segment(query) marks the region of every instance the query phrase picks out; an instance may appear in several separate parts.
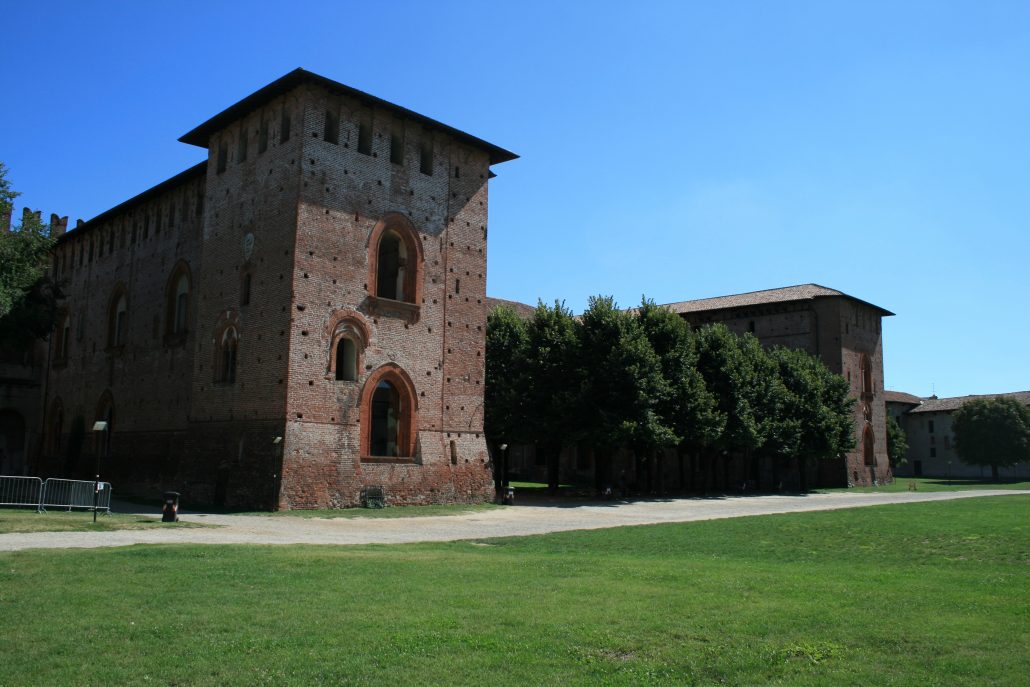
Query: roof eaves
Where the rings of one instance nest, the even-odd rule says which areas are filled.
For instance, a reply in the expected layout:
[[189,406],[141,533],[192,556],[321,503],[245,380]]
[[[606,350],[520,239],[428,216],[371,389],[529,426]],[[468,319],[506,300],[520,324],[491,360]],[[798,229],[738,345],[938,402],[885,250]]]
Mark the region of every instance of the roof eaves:
[[180,142],[207,148],[212,134],[245,113],[255,110],[268,101],[305,83],[313,83],[335,92],[354,97],[371,106],[389,109],[420,122],[425,126],[441,130],[470,145],[486,150],[490,157],[490,165],[518,159],[518,155],[467,133],[395,104],[302,68],[297,68],[227,108],[180,137]]

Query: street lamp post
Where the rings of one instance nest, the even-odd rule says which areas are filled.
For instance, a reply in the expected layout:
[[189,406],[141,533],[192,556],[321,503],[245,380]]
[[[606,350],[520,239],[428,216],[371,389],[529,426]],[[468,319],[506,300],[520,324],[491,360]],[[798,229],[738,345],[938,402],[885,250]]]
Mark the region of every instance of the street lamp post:
[[102,449],[96,450],[95,482],[94,486],[93,509],[93,522],[96,523],[100,485],[100,463],[102,451],[109,455],[110,445],[109,446],[108,422],[103,420],[94,422],[93,431],[101,434],[97,435],[102,437],[103,445]]

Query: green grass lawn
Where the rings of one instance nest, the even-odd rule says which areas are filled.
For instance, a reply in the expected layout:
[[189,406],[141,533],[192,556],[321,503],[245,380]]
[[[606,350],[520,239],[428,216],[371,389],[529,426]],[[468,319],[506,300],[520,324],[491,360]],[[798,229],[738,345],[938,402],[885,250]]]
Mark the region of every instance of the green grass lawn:
[[0,554],[0,650],[3,684],[312,685],[513,685],[1009,685],[1026,684],[1030,663],[1030,496],[1014,496],[567,533],[544,536],[442,544],[348,547],[139,546],[101,550],[30,551]]
[[0,533],[62,531],[105,531],[131,529],[143,529],[159,527],[203,527],[207,525],[181,522],[177,523],[162,523],[159,516],[146,516],[123,514],[98,514],[94,525],[92,512],[50,510],[45,513],[38,513],[34,510],[24,509],[0,509]]
[[894,482],[889,484],[875,487],[861,487],[830,489],[819,489],[818,492],[835,492],[840,491],[863,492],[897,492],[908,491],[910,483],[914,483],[917,491],[950,491],[980,489],[1007,489],[1026,490],[1030,489],[1030,481],[1015,481],[995,482],[966,478],[958,478],[896,477]]

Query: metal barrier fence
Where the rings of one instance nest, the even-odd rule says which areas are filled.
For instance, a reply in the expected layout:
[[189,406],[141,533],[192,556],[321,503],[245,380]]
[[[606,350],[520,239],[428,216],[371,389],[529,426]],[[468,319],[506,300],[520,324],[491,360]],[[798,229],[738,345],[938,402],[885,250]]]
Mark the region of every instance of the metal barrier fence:
[[43,489],[43,481],[37,477],[9,476],[0,476],[0,506],[29,506],[39,508]]
[[[92,510],[94,505],[94,491],[96,483],[92,481],[85,481],[50,478],[44,482],[42,497],[40,501],[40,510],[45,512],[48,507],[70,510],[78,508]],[[110,483],[99,482],[100,491],[97,495],[97,510],[110,513],[111,489]]]
[[[35,477],[0,476],[0,506],[25,506],[34,507],[40,512],[45,512],[49,508],[70,510],[77,509],[93,510],[95,482],[89,481],[49,478],[45,481]],[[100,482],[96,505],[97,510],[110,513],[112,490],[109,482]]]

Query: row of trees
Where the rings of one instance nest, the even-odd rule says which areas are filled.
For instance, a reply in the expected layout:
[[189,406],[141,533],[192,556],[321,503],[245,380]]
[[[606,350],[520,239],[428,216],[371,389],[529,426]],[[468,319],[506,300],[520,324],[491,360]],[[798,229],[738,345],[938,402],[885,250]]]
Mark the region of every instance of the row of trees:
[[736,336],[721,324],[694,331],[676,314],[645,299],[637,310],[621,311],[610,297],[592,297],[585,313],[577,319],[559,302],[552,307],[541,303],[530,320],[523,320],[511,308],[500,306],[489,315],[487,337],[485,419],[487,436],[495,446],[504,443],[533,443],[546,459],[549,487],[557,489],[560,452],[572,444],[593,453],[596,485],[599,489],[614,482],[612,459],[619,450],[628,450],[636,458],[636,474],[645,476],[640,488],[653,490],[664,471],[662,461],[671,448],[678,464],[679,486],[690,484],[696,489],[729,488],[731,460],[743,461],[749,482],[762,489],[760,463],[772,464],[779,475],[791,464],[798,470],[801,489],[805,489],[807,468],[819,459],[838,457],[854,447],[853,403],[847,382],[804,351],[780,348],[765,351],[753,335]]
[[[49,335],[55,319],[58,288],[47,273],[53,242],[49,226],[43,223],[33,214],[26,214],[20,223],[11,225],[7,231],[0,231],[0,350],[17,351],[25,350],[34,340],[44,338]],[[13,190],[7,176],[7,167],[0,161],[0,221],[5,221],[12,215],[14,201],[19,194]]]
[[992,470],[992,478],[996,483],[999,478],[999,468],[1030,461],[1030,408],[1014,398],[997,397],[986,399],[978,399],[965,403],[954,413],[952,425],[957,452],[964,463],[973,465],[990,466]]

